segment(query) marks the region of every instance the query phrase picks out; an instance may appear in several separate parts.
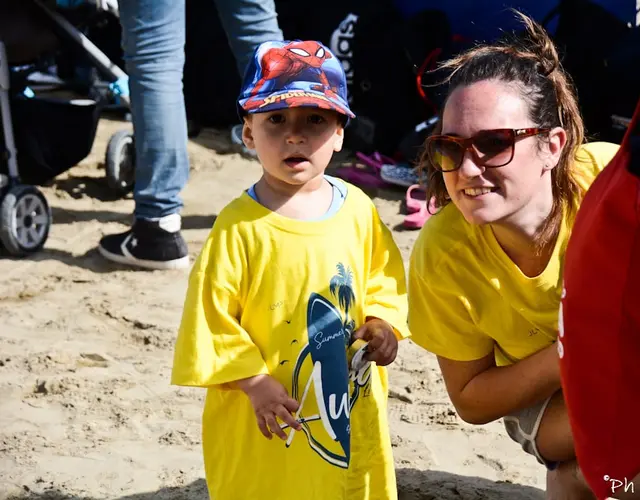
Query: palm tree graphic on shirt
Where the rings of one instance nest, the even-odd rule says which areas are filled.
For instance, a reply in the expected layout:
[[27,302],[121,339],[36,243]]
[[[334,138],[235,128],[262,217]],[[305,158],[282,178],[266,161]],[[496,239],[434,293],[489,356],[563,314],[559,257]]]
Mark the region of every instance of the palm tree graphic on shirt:
[[337,273],[330,281],[330,291],[331,295],[338,299],[338,303],[345,313],[344,323],[345,335],[347,343],[348,343],[355,328],[355,321],[349,318],[349,311],[351,307],[355,302],[355,295],[352,287],[353,279],[353,275],[350,268],[346,268],[341,262],[336,265]]

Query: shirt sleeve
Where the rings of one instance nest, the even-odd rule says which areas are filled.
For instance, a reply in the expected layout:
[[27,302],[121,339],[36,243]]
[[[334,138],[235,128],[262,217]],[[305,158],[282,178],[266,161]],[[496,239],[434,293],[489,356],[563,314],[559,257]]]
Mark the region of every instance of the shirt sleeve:
[[582,145],[576,152],[574,168],[577,180],[583,189],[587,190],[595,179],[604,168],[608,165],[619,150],[619,146],[615,144],[604,142],[595,142]]
[[171,384],[203,387],[223,384],[268,372],[262,353],[247,332],[241,327],[240,320],[242,312],[242,279],[246,262],[240,237],[232,231],[218,227],[218,220],[191,272],[180,326],[175,348]]
[[436,355],[456,361],[471,361],[483,358],[494,351],[495,341],[476,326],[469,312],[470,306],[466,297],[443,286],[436,286],[423,278],[413,258],[409,270],[409,327],[412,333],[412,340],[425,349]]
[[375,317],[386,321],[393,326],[396,336],[400,340],[410,336],[407,321],[407,298],[405,268],[400,252],[389,230],[380,219],[376,209],[372,206],[374,217],[372,245],[371,249],[372,255],[366,289],[365,317]]

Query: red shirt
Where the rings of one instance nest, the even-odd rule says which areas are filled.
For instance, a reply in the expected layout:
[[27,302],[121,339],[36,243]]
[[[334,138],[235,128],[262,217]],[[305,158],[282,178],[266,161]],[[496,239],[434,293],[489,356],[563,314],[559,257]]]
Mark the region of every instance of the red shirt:
[[[590,187],[580,207],[565,256],[564,287],[561,307],[559,348],[563,389],[574,438],[578,462],[588,483],[600,500],[612,495],[612,485],[619,494],[640,471],[640,179],[640,102],[619,151]],[[635,484],[635,492],[640,491],[640,484]]]

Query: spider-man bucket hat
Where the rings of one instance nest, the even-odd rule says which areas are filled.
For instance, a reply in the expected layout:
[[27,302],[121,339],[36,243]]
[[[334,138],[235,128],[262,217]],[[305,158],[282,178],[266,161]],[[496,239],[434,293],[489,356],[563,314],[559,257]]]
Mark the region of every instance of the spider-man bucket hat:
[[262,43],[256,50],[245,74],[242,90],[238,100],[238,111],[241,116],[251,113],[266,112],[293,107],[315,107],[333,110],[350,118],[355,117],[347,102],[347,88],[345,74],[340,61],[328,48],[316,41],[273,41]]

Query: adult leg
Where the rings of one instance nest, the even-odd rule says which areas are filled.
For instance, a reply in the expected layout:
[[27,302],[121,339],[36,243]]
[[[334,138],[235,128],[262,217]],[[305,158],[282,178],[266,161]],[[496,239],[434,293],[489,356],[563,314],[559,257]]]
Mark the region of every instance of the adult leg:
[[251,58],[256,47],[262,43],[268,41],[283,40],[283,35],[278,24],[274,0],[216,0],[216,6],[231,48],[236,60],[238,70],[241,76],[244,74],[245,69]]
[[580,471],[579,466],[576,460],[572,433],[567,412],[562,393],[558,391],[551,399],[542,418],[536,439],[536,444],[539,452],[546,461],[558,462],[557,469],[547,472],[547,500],[596,500]]
[[581,473],[576,459],[568,461],[561,462],[555,470],[547,472],[547,485],[546,496],[547,500],[596,500],[595,496],[591,491]]
[[[283,40],[283,35],[278,24],[274,0],[216,0],[216,5],[220,19],[236,61],[238,72],[242,78],[246,68],[257,46],[266,41]],[[255,151],[247,149],[242,140],[242,124],[237,124],[231,128],[231,139],[233,143],[239,145],[247,156],[256,157]]]
[[185,37],[185,0],[119,0],[120,20],[123,30],[122,42],[129,81],[136,153],[136,162],[134,196],[135,204],[135,221],[131,231],[105,237],[100,241],[100,251],[105,257],[122,263],[159,269],[189,266],[187,246],[180,234],[180,211],[182,204],[179,194],[188,179],[187,130],[182,84]]

